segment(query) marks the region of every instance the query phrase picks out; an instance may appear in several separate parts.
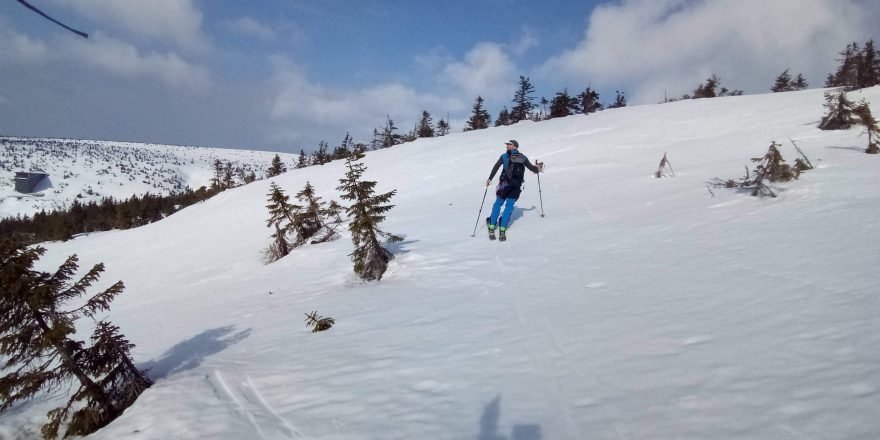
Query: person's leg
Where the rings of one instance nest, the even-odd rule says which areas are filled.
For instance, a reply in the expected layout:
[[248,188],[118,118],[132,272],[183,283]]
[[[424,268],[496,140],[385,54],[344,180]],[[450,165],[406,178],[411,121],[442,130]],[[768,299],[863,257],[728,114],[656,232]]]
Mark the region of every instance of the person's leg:
[[514,209],[514,206],[517,199],[515,198],[507,198],[504,202],[505,208],[502,217],[501,221],[499,224],[502,230],[506,230],[508,227],[509,221]]
[[501,209],[502,203],[503,205],[505,199],[500,197],[496,197],[496,201],[494,202],[490,216],[488,220],[488,224],[490,229],[494,229],[499,217]]

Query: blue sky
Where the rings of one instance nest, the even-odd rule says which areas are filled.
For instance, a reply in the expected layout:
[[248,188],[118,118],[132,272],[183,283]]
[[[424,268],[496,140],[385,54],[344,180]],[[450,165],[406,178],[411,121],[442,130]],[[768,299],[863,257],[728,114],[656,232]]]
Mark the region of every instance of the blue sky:
[[483,96],[494,119],[502,105],[510,105],[519,75],[528,76],[536,88],[536,98],[549,98],[564,88],[575,94],[591,83],[605,103],[613,100],[615,90],[625,91],[631,104],[654,103],[686,93],[711,74],[721,76],[723,85],[750,93],[766,93],[774,77],[785,68],[805,75],[812,87],[821,86],[846,42],[879,39],[880,3],[870,0],[649,0],[532,2],[507,0],[425,2],[369,0],[284,1],[237,2],[224,0],[31,0],[34,5],[67,24],[90,34],[89,40],[79,38],[10,0],[0,5],[0,134],[108,139],[287,151],[312,150],[322,138],[336,146],[348,130],[361,143],[390,116],[407,132],[423,109],[437,120],[449,116],[453,131],[460,131],[478,94]]

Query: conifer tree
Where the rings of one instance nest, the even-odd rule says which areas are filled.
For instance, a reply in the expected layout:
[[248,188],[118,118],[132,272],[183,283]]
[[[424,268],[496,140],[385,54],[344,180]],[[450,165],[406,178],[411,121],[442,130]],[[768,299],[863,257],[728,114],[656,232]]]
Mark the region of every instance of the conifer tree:
[[784,92],[793,90],[793,82],[788,67],[781,74],[777,76],[771,89],[772,92]]
[[232,188],[236,186],[234,180],[233,167],[231,163],[227,161],[225,165],[223,170],[222,183],[223,188],[226,189]]
[[211,180],[211,188],[221,190],[225,189],[223,186],[224,175],[225,173],[225,168],[223,162],[219,159],[215,159],[213,163],[212,168],[214,174]]
[[447,135],[450,131],[450,126],[446,119],[440,119],[437,124],[437,136],[443,136]]
[[603,105],[599,101],[599,94],[588,86],[578,97],[580,101],[580,109],[582,113],[587,114],[595,112],[603,109]]
[[323,235],[314,242],[323,242],[329,240],[336,235],[335,230],[328,227],[325,222],[324,219],[328,212],[323,206],[325,203],[315,193],[314,188],[308,181],[303,190],[296,195],[296,199],[302,204],[300,209],[296,210],[294,214],[292,227],[297,236],[295,245],[300,246],[323,231]]
[[274,239],[264,254],[266,263],[270,263],[284,257],[290,253],[291,246],[287,238],[295,223],[295,214],[301,208],[290,203],[289,198],[280,187],[271,181],[271,189],[268,195],[268,203],[267,208],[271,217],[267,220],[267,227],[274,227],[275,232],[270,236]]
[[357,161],[364,156],[356,155],[348,158],[346,162],[347,172],[344,178],[340,179],[340,186],[336,188],[342,192],[341,198],[353,202],[346,210],[351,221],[348,227],[352,234],[352,240],[355,249],[351,255],[354,266],[354,272],[361,278],[368,281],[381,279],[393,255],[379,243],[379,237],[384,237],[390,242],[403,240],[398,236],[387,233],[379,229],[379,225],[385,218],[385,214],[394,205],[385,205],[397,191],[395,190],[382,194],[374,195],[376,182],[360,180],[366,168],[364,164]]
[[615,102],[607,107],[612,108],[621,108],[626,106],[627,104],[625,97],[625,93],[624,92],[616,91],[616,95]]
[[880,84],[880,53],[874,49],[874,44],[873,40],[869,40],[864,46],[859,59],[860,63],[857,69],[858,84],[858,88],[871,87]]
[[274,157],[270,166],[266,173],[267,177],[274,177],[286,172],[287,170],[285,165],[277,153]]
[[433,122],[430,113],[426,111],[423,111],[420,116],[416,125],[415,135],[419,138],[434,137],[435,133],[434,132]]
[[714,75],[713,75],[709,78],[708,78],[704,84],[700,84],[693,92],[692,99],[709,98],[713,98],[717,96],[716,90],[720,83],[720,78]]
[[325,212],[326,214],[326,218],[330,220],[333,223],[341,223],[342,221],[341,214],[344,209],[337,201],[331,200]]
[[470,131],[488,128],[490,123],[490,116],[483,106],[484,100],[479,94],[474,103],[471,116],[467,123],[467,125],[463,131]]
[[353,138],[349,135],[351,134],[347,132],[345,137],[339,146],[335,148],[332,154],[332,160],[343,159],[348,156],[352,152],[354,144]]
[[550,105],[550,111],[549,118],[557,118],[572,115],[578,112],[578,100],[567,93],[567,89],[565,89],[561,92],[557,92]]
[[331,160],[331,159],[327,151],[328,149],[328,145],[326,141],[322,140],[319,144],[317,151],[314,153],[314,157],[312,163],[316,165],[323,165]]
[[395,126],[393,121],[390,116],[386,115],[387,120],[385,125],[381,134],[381,148],[388,148],[395,145],[400,143],[401,136],[395,132],[399,128]]
[[803,75],[804,74],[799,73],[795,79],[793,85],[794,90],[804,90],[808,88],[809,86],[806,80]]
[[510,113],[507,107],[503,106],[502,110],[500,111],[499,115],[496,120],[494,126],[496,127],[509,125],[513,123]]
[[378,130],[374,128],[373,133],[373,137],[370,143],[370,150],[373,151],[381,148],[382,144],[382,138]]
[[543,118],[549,119],[549,116],[547,112],[547,107],[550,102],[546,97],[541,97],[539,101],[540,103],[542,108],[541,117],[537,118],[539,120]]
[[852,42],[845,47],[844,51],[838,53],[843,57],[837,60],[841,63],[833,77],[831,87],[844,87],[848,90],[853,90],[858,88],[859,70],[861,51],[857,42]]
[[145,374],[135,367],[129,353],[132,344],[118,333],[118,328],[105,321],[100,322],[92,338],[93,345],[87,348],[84,342],[75,340],[75,321],[84,316],[92,318],[97,314],[109,310],[110,302],[125,288],[121,281],[91,297],[78,309],[63,311],[63,306],[83,296],[104,270],[103,264],[96,265],[77,282],[70,282],[78,269],[77,255],[70,256],[54,274],[34,270],[33,265],[45,251],[43,247],[28,248],[19,242],[3,239],[0,243],[0,354],[3,360],[2,369],[10,372],[0,379],[0,411],[8,409],[16,402],[30,399],[42,392],[54,392],[65,388],[73,381],[75,390],[66,406],[53,409],[47,414],[49,421],[42,429],[43,438],[54,439],[65,424],[65,435],[86,435],[103,427],[121,414],[151,383]]
[[869,103],[863,99],[856,107],[854,111],[859,123],[864,126],[865,126],[868,137],[868,145],[864,152],[870,154],[876,154],[880,153],[880,126],[878,126],[878,122],[873,116],[870,109]]
[[855,113],[854,115],[855,106],[852,102],[848,100],[844,91],[841,91],[837,94],[825,94],[826,103],[824,105],[827,112],[821,121],[818,128],[825,130],[834,130],[849,129],[855,122]]
[[309,159],[307,155],[305,154],[303,149],[302,148],[299,155],[295,166],[295,168],[299,169],[302,168],[309,166]]
[[515,105],[511,108],[509,116],[510,118],[510,123],[514,123],[528,119],[533,108],[535,107],[533,94],[534,92],[534,88],[527,77],[520,76],[518,88],[512,101]]

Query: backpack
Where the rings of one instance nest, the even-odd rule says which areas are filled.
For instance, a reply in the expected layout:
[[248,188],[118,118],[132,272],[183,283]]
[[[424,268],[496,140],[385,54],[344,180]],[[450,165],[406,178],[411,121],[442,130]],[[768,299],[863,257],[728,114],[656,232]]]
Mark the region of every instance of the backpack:
[[519,187],[524,181],[526,157],[518,152],[509,156],[507,170],[506,168],[507,185]]

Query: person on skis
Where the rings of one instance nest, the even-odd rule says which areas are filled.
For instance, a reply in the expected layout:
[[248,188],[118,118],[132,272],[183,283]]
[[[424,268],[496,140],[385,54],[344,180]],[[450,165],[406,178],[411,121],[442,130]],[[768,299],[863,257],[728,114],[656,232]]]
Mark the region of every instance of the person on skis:
[[[495,164],[486,183],[487,188],[491,183],[499,168],[503,168],[496,191],[496,199],[490,215],[486,220],[491,237],[494,238],[494,232],[497,226],[501,241],[505,239],[506,232],[515,203],[520,196],[525,168],[536,174],[542,170],[543,164],[538,162],[534,166],[526,156],[518,151],[519,145],[516,140],[510,140],[505,143],[507,151],[501,155]],[[503,215],[501,211],[502,204],[504,208]]]

